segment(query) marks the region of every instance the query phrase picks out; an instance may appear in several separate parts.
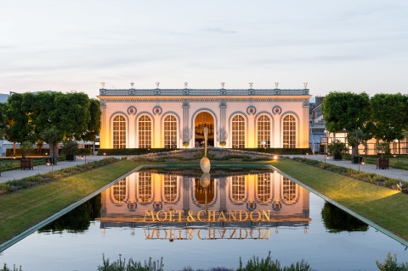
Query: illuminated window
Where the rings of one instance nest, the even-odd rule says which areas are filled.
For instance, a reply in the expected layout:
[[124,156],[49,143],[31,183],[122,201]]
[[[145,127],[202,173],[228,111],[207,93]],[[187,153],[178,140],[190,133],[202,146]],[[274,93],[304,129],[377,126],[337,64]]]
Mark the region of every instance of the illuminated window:
[[164,120],[164,148],[177,148],[177,121],[176,117],[172,115],[168,115]]
[[[205,188],[201,186],[201,180],[199,179],[195,179],[194,182],[194,197],[198,204],[203,205],[205,204]],[[207,191],[207,203],[210,204],[214,201],[215,195],[215,183],[213,178],[212,180],[211,178],[210,183],[206,189]]]
[[270,148],[271,146],[271,120],[269,116],[265,115],[261,115],[258,119],[257,124],[257,134],[258,148]]
[[245,176],[233,176],[232,179],[231,192],[231,196],[234,201],[239,202],[243,201],[245,198]]
[[138,123],[138,132],[139,148],[151,148],[152,126],[152,121],[150,117],[146,115],[144,115],[139,118]]
[[295,183],[287,178],[285,177],[283,177],[283,199],[288,202],[291,202],[295,200],[296,198],[296,183]]
[[126,121],[125,117],[121,115],[118,115],[114,117],[113,122],[113,148],[115,149],[122,148],[126,148]]
[[152,192],[152,184],[151,173],[145,172],[141,172],[139,173],[138,184],[138,198],[140,202],[145,203],[149,202],[151,201],[153,197]]
[[115,201],[119,203],[123,202],[126,198],[126,179],[124,179],[120,181],[113,185],[112,189],[113,191],[113,197]]
[[175,202],[177,198],[178,190],[177,180],[177,176],[171,175],[165,175],[164,178],[164,197],[165,201],[170,202]]
[[271,175],[268,173],[264,174],[258,174],[257,183],[257,199],[262,202],[267,202],[272,199],[272,195],[271,186],[272,188],[271,181]]
[[296,120],[294,116],[292,115],[288,115],[284,117],[283,122],[283,148],[296,148]]
[[237,115],[232,118],[232,148],[245,148],[245,122],[244,117],[240,115]]

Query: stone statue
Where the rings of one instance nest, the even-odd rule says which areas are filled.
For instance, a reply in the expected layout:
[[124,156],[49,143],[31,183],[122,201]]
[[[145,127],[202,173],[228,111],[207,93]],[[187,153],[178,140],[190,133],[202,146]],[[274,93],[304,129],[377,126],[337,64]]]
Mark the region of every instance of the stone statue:
[[211,178],[210,174],[209,174],[211,166],[210,161],[207,157],[207,148],[208,132],[208,128],[204,127],[205,148],[205,156],[201,159],[200,164],[203,173],[201,177],[201,181],[200,183],[203,188],[204,188],[205,192],[205,212],[207,213],[208,208],[207,201],[207,188],[210,184]]
[[206,127],[204,127],[204,131],[205,145],[205,156],[201,159],[200,164],[201,168],[204,174],[205,173],[209,173],[210,171],[211,166],[210,161],[207,157],[207,148],[208,132],[208,128]]

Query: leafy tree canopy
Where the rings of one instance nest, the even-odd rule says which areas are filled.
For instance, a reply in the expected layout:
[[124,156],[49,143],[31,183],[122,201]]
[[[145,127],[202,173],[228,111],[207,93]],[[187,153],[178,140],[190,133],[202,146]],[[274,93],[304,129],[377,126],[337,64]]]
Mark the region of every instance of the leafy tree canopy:
[[332,92],[324,98],[322,106],[322,111],[324,116],[326,129],[331,133],[341,132],[344,128],[348,133],[360,127],[364,133],[369,133],[372,126],[370,122],[370,101],[369,96],[365,93],[356,94],[349,92],[344,93],[342,92]]
[[371,99],[371,117],[374,124],[372,131],[374,138],[385,141],[390,142],[396,139],[400,140],[404,138],[403,129],[405,127],[408,120],[408,97],[399,93],[397,94],[378,94],[374,95]]

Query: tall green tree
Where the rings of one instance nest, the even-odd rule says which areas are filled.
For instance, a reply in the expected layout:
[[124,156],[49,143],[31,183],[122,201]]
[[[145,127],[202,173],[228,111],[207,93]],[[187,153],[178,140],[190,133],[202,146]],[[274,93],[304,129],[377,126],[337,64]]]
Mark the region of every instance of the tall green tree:
[[96,137],[99,133],[101,128],[101,117],[102,113],[100,109],[100,101],[96,99],[90,99],[89,108],[90,116],[90,120],[87,124],[87,131],[82,136],[82,140],[87,141],[95,141]]
[[400,140],[404,138],[403,129],[406,127],[408,119],[408,107],[407,105],[408,97],[399,93],[397,94],[378,94],[374,95],[371,99],[371,119],[374,124],[372,132],[373,136],[378,140],[382,140],[389,143],[390,142],[397,139]]
[[[7,101],[7,105],[5,114],[5,118],[7,123],[6,128],[6,139],[10,141],[15,143],[17,142],[21,144],[26,141],[33,142],[35,138],[33,125],[30,113],[33,100],[33,94],[29,93],[19,94],[17,93],[10,96]],[[25,155],[23,150],[23,152],[23,158]]]
[[[356,94],[349,92],[332,92],[324,98],[322,106],[322,111],[324,116],[326,129],[333,134],[345,130],[348,134],[360,128],[364,134],[370,135],[373,126],[370,120],[370,101],[369,96],[365,93]],[[352,138],[348,136],[349,144],[354,147],[352,152],[355,152],[358,147]]]

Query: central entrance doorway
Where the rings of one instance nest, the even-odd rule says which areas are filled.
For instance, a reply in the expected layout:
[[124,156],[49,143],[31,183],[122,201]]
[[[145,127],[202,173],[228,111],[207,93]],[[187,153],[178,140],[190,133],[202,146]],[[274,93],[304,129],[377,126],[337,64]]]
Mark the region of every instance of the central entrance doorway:
[[198,147],[200,146],[204,146],[204,127],[208,127],[208,143],[207,141],[208,146],[214,146],[214,119],[212,115],[210,113],[206,112],[201,112],[196,116],[195,121],[195,139],[194,146]]

